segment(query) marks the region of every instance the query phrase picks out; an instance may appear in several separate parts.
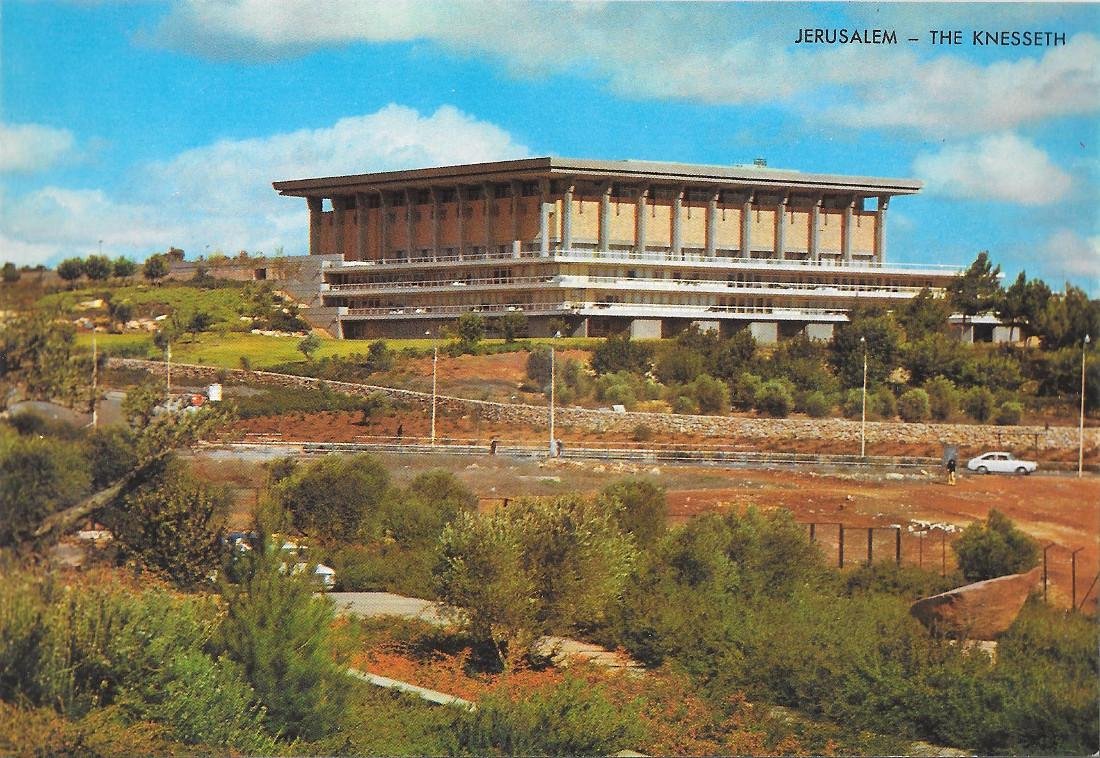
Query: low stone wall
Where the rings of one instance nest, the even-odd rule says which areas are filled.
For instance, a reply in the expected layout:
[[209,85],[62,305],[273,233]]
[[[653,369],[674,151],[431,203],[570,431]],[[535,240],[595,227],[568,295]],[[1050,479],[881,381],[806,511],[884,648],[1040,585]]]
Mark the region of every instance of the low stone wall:
[[[608,411],[566,407],[556,409],[556,425],[596,433],[631,434],[642,424],[656,432],[671,431],[710,437],[740,439],[821,439],[852,443],[860,439],[860,422],[846,419],[818,419],[798,418],[778,419],[726,416],[702,416]],[[866,427],[867,443],[955,444],[969,448],[1020,450],[1026,449],[1053,450],[1077,449],[1078,429],[1073,426],[1045,427],[918,423],[868,421]],[[365,384],[328,381],[276,373],[180,364],[172,364],[173,378],[207,384],[227,374],[237,381],[283,387],[316,387],[321,383],[336,391],[356,396],[366,397],[378,393],[399,402],[430,408],[431,394]],[[548,409],[544,406],[499,403],[439,395],[436,408],[459,414],[477,412],[483,420],[516,425],[545,426],[548,422]],[[164,377],[165,363],[141,360],[113,358],[109,361],[112,367],[143,370]],[[1093,450],[1100,446],[1100,429],[1085,429],[1085,449]]]

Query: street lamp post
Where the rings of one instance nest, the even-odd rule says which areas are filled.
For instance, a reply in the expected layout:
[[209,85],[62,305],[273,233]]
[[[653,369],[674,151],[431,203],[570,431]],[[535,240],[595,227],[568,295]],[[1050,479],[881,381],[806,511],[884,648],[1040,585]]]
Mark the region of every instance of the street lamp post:
[[1082,353],[1081,386],[1080,416],[1079,421],[1079,457],[1078,478],[1083,477],[1083,458],[1084,438],[1083,434],[1085,411],[1085,401],[1086,359],[1087,349],[1090,342],[1090,337],[1087,333],[1083,340]]
[[[438,353],[438,339],[433,340],[432,385],[431,422],[430,431],[430,442],[431,446],[435,446],[436,442],[436,418],[437,396],[437,375]],[[425,332],[425,336],[431,336],[430,330]]]
[[98,428],[98,358],[96,334],[93,327],[92,336],[93,357],[92,374],[92,417],[91,424],[93,429]]
[[866,341],[865,337],[861,336],[860,341],[863,351],[863,371],[862,394],[861,425],[860,431],[861,449],[860,458],[865,457],[866,445],[866,439],[865,435],[866,427],[867,382],[868,365]]

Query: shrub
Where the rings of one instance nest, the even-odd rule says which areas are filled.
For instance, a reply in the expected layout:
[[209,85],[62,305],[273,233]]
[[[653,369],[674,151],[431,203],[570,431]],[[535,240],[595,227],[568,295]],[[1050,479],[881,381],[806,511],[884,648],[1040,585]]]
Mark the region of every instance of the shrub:
[[[845,393],[842,408],[843,415],[847,418],[852,419],[860,419],[863,412],[863,406],[864,398],[862,388],[852,388]],[[870,404],[870,398],[868,395],[868,407]]]
[[1020,402],[1014,401],[1007,401],[998,406],[994,419],[995,423],[999,425],[1018,425],[1022,418],[1024,408]]
[[888,420],[897,416],[897,403],[894,393],[888,388],[883,386],[868,395],[868,413],[871,417]]
[[923,389],[909,389],[898,399],[898,413],[905,422],[924,422],[930,417],[930,403],[928,395]]
[[658,359],[654,368],[654,373],[661,382],[668,384],[675,383],[686,384],[691,382],[704,371],[704,359],[700,353],[687,347],[673,346],[663,351]]
[[813,418],[823,418],[829,415],[833,408],[833,404],[827,396],[822,392],[817,389],[806,394],[803,400],[803,409],[806,414]]
[[730,385],[730,394],[731,404],[735,407],[742,410],[748,410],[754,407],[756,395],[763,382],[758,375],[742,371]]
[[754,404],[757,410],[769,416],[783,418],[788,416],[793,405],[793,397],[788,383],[781,380],[769,380],[761,385],[754,398]]
[[695,415],[699,413],[699,409],[698,405],[694,399],[688,395],[682,394],[677,394],[674,392],[670,403],[672,412],[676,414],[687,415]]
[[478,343],[483,339],[485,332],[485,321],[478,313],[467,312],[460,315],[455,326],[457,336],[463,352],[473,352],[476,348]]
[[373,533],[378,528],[382,501],[389,485],[389,476],[382,463],[371,455],[330,456],[314,462],[281,481],[273,492],[277,502],[291,514],[297,527],[308,533],[331,539],[353,540]]
[[700,374],[688,387],[701,413],[723,415],[729,411],[729,393],[728,386],[720,380],[705,374]]
[[592,367],[599,375],[623,371],[639,373],[644,373],[649,370],[653,351],[651,346],[631,341],[629,334],[610,336],[594,350],[591,362]]
[[552,685],[520,697],[518,693],[496,692],[482,699],[477,709],[458,721],[456,733],[459,746],[472,754],[535,755],[609,755],[636,745],[643,736],[637,703],[628,703],[625,707],[612,702],[601,690],[582,678],[570,676],[562,683]]
[[537,383],[538,386],[548,386],[550,381],[551,365],[550,349],[546,347],[539,347],[530,352],[526,361],[526,376],[530,379]]
[[972,388],[964,393],[962,400],[963,410],[973,419],[982,423],[987,422],[993,414],[995,401],[993,393],[986,387],[980,386]]
[[952,548],[956,554],[959,566],[966,579],[973,582],[1026,571],[1037,565],[1039,558],[1038,546],[1034,540],[1016,528],[1013,522],[996,509],[991,509],[985,522],[975,521],[964,529],[959,539],[952,543]]
[[645,479],[627,478],[614,483],[603,489],[602,493],[607,499],[616,501],[620,506],[615,511],[616,521],[623,532],[633,535],[638,545],[642,547],[649,547],[666,532],[668,511],[665,489]]
[[928,395],[930,414],[936,420],[946,420],[950,418],[958,406],[959,394],[953,382],[943,376],[936,376],[924,383],[924,389]]
[[643,423],[636,426],[633,431],[632,438],[635,442],[646,442],[652,440],[654,435],[653,429],[649,426]]

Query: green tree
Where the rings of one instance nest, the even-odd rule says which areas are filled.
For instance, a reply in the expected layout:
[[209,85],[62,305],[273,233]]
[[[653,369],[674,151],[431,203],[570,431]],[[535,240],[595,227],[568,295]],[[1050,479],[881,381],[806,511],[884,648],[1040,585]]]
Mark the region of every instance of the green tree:
[[124,256],[120,256],[112,263],[113,275],[118,278],[127,278],[131,277],[136,273],[137,265],[131,260]]
[[923,387],[929,398],[929,408],[932,418],[942,421],[950,418],[958,407],[959,401],[959,394],[953,382],[943,376],[936,376],[926,381]]
[[525,366],[526,376],[540,386],[549,386],[551,370],[551,361],[550,348],[546,347],[539,347],[532,350],[528,355]]
[[898,400],[898,413],[903,420],[909,422],[920,422],[925,421],[931,416],[930,400],[927,392],[923,389],[915,388],[905,391]]
[[667,530],[668,507],[666,494],[664,488],[646,479],[636,478],[626,478],[615,482],[603,489],[601,493],[606,499],[617,502],[619,506],[614,511],[619,528],[625,533],[632,535],[639,546],[643,548],[650,548]]
[[210,313],[200,310],[192,314],[187,323],[186,330],[196,335],[202,332],[209,330],[214,323],[214,318]]
[[902,348],[902,363],[909,372],[911,382],[918,385],[937,375],[941,375],[957,381],[963,376],[968,357],[966,347],[956,339],[940,333],[933,333],[908,342]]
[[757,347],[756,340],[748,329],[743,329],[728,339],[719,342],[712,354],[708,355],[707,366],[707,371],[712,375],[725,380],[732,380],[752,365],[756,357]]
[[266,711],[266,721],[271,732],[291,738],[314,740],[331,733],[337,728],[346,708],[346,674],[336,655],[331,630],[334,612],[329,599],[315,596],[308,571],[296,573],[286,563],[286,558],[270,536],[263,534],[257,548],[239,556],[242,579],[239,584],[225,584],[223,590],[228,609],[220,631],[220,647],[240,666]]
[[997,309],[999,317],[1017,329],[1027,328],[1034,332],[1039,326],[1048,301],[1052,294],[1049,287],[1041,280],[1035,279],[1028,281],[1025,271],[1021,271],[1015,281],[1004,292]]
[[309,361],[313,361],[313,356],[322,345],[321,339],[315,333],[310,333],[298,343],[297,348]]
[[951,545],[958,559],[959,566],[967,580],[975,582],[1010,574],[1026,572],[1037,565],[1039,560],[1039,548],[1035,541],[1017,528],[1012,521],[998,510],[991,509],[985,521],[975,521],[965,528],[959,538]]
[[844,387],[861,387],[863,380],[864,352],[866,349],[868,385],[876,385],[885,381],[898,365],[901,357],[902,331],[891,315],[868,312],[851,313],[849,322],[840,326],[837,330],[831,346],[830,362]]
[[346,456],[330,456],[311,463],[280,482],[274,490],[275,499],[292,515],[295,525],[304,532],[328,539],[352,540],[370,535],[376,531],[379,521],[381,504],[389,486],[389,476],[383,464],[377,459],[368,455]]
[[462,513],[474,513],[477,509],[477,496],[448,471],[434,470],[417,475],[406,488],[392,491],[384,500],[381,517],[383,527],[386,533],[403,546],[435,546],[444,528]]
[[[36,311],[8,321],[0,332],[0,375],[7,386],[22,385],[29,399],[54,400],[73,407],[84,407],[89,399],[91,364],[90,356],[77,351],[75,340],[75,329],[71,324],[58,320],[57,315],[44,311]],[[0,393],[0,406],[6,402],[6,393]]]
[[642,374],[650,370],[653,351],[652,346],[632,341],[628,333],[610,336],[594,349],[591,364],[594,371],[600,375],[624,371]]
[[485,332],[485,321],[481,315],[473,312],[464,312],[456,321],[456,331],[462,350],[469,352],[474,350],[479,342],[483,339]]
[[654,372],[660,382],[667,384],[686,384],[692,382],[698,376],[703,373],[705,368],[703,355],[695,349],[675,345],[662,350],[656,362]]
[[994,266],[991,262],[987,251],[981,251],[967,270],[955,278],[946,288],[949,302],[954,310],[963,315],[965,321],[968,317],[989,312],[1000,303],[1001,293],[999,278],[1000,266]]
[[962,395],[962,406],[967,415],[979,422],[984,423],[992,417],[995,403],[995,397],[989,389],[983,386],[971,388]]
[[6,437],[0,427],[0,541],[0,546],[12,546],[31,539],[34,535],[35,527],[48,517],[87,494],[91,485],[89,467],[78,444],[40,437]]
[[996,410],[994,416],[994,420],[997,425],[1018,425],[1021,421],[1024,409],[1021,403],[1013,400],[1009,400],[999,405]]
[[729,412],[729,392],[728,385],[718,379],[705,374],[700,374],[686,387],[697,406],[700,413],[710,415],[723,415]]
[[610,602],[619,594],[634,559],[634,542],[620,531],[613,517],[615,504],[602,500],[594,501],[574,496],[547,500],[519,499],[507,508],[477,517],[464,512],[442,532],[443,557],[439,573],[442,600],[465,610],[467,627],[474,636],[493,644],[503,665],[512,665],[542,633],[552,632],[568,634],[603,621]]
[[147,259],[143,265],[142,270],[143,277],[154,283],[168,275],[170,268],[168,258],[163,254],[154,254]]
[[384,372],[392,369],[396,361],[394,353],[383,340],[376,340],[369,345],[368,350],[367,357],[364,367],[368,373]]
[[84,275],[84,261],[78,258],[70,258],[62,261],[57,267],[57,273],[59,277],[69,283],[71,289],[74,282]]
[[6,283],[13,283],[19,280],[21,276],[21,271],[13,262],[4,262],[2,269],[2,281]]
[[1045,347],[1056,348],[1081,345],[1086,334],[1091,336],[1100,333],[1100,300],[1090,300],[1083,290],[1067,283],[1064,294],[1050,297],[1039,320],[1039,334]]
[[934,294],[926,287],[897,310],[899,323],[905,331],[907,340],[911,342],[933,335],[944,333],[946,328],[951,309],[947,300]]
[[200,585],[219,569],[223,553],[223,528],[217,519],[228,510],[230,503],[226,492],[203,484],[187,473],[178,462],[171,462],[157,475],[124,496],[116,505],[105,512],[103,520],[110,528],[123,555],[137,560],[146,567],[162,574],[174,584],[185,589]]
[[780,418],[784,418],[788,416],[793,406],[793,398],[789,383],[783,380],[773,379],[765,382],[757,390],[754,400],[754,405],[757,410],[769,416]]
[[503,337],[506,343],[510,343],[515,342],[516,338],[526,333],[528,326],[528,319],[525,313],[521,311],[509,311],[494,319],[494,330]]
[[84,272],[87,277],[94,281],[103,281],[110,277],[113,271],[113,265],[108,257],[99,255],[89,255],[84,262]]

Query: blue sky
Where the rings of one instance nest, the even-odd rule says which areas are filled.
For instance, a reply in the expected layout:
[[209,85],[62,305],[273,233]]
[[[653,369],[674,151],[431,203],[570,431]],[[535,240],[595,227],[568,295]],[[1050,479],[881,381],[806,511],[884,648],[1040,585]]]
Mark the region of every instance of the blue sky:
[[[97,251],[140,258],[174,244],[193,257],[213,250],[300,254],[307,248],[305,203],[274,195],[272,180],[540,155],[734,164],[765,156],[771,166],[807,171],[918,178],[926,184],[920,196],[898,199],[890,206],[889,255],[894,261],[966,264],[986,248],[1011,277],[1023,269],[1058,286],[1066,279],[1100,296],[1100,6],[1092,4],[843,4],[753,3],[291,2],[287,0],[181,0],[177,2],[7,2],[2,7],[0,127],[0,259],[34,264]],[[794,39],[804,28],[893,29],[899,44],[798,45]],[[974,46],[971,31],[1055,31],[1067,40],[1060,46]],[[961,31],[961,46],[931,45],[932,29]]]

